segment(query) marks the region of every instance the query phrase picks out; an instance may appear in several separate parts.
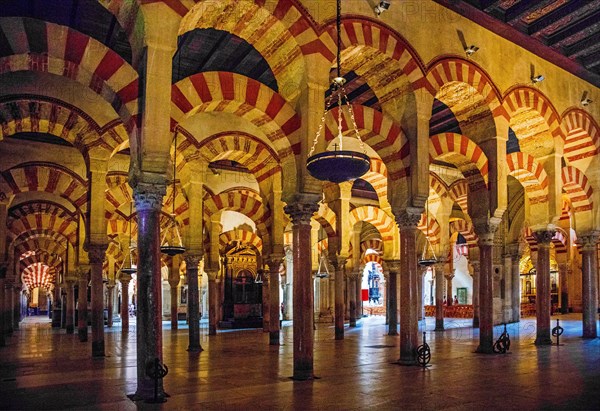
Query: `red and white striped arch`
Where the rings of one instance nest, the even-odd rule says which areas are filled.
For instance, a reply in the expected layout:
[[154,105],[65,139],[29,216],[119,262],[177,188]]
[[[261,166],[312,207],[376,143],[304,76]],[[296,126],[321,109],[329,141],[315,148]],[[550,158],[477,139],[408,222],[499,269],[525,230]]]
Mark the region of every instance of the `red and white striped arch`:
[[20,271],[22,271],[32,264],[40,263],[54,269],[59,269],[63,261],[58,255],[53,255],[48,252],[44,250],[37,250],[32,252],[24,254],[20,256],[19,266]]
[[372,238],[361,242],[360,246],[361,250],[361,254],[364,256],[366,251],[370,249],[376,251],[381,255],[383,254],[384,248],[384,244],[382,240],[376,238]]
[[385,199],[387,202],[388,186],[388,176],[387,169],[383,161],[379,159],[375,158],[370,158],[370,167],[369,171],[362,176],[361,179],[367,181],[373,188],[377,194],[380,202]]
[[534,157],[526,153],[520,152],[516,152],[507,154],[506,159],[508,170],[508,174],[514,177],[522,184],[531,204],[536,204],[548,201],[548,177],[542,165],[536,161]]
[[569,197],[573,211],[576,212],[580,212],[594,209],[592,200],[593,190],[586,176],[578,169],[572,166],[566,166],[562,168],[562,175],[563,189]]
[[569,197],[566,193],[562,193],[562,202],[561,215],[559,219],[560,222],[562,227],[567,229],[571,227],[570,216],[571,218],[571,202]]
[[440,243],[441,228],[437,220],[433,216],[429,216],[429,218],[426,222],[426,215],[422,214],[419,222],[417,228],[422,232],[424,236],[428,237],[431,244],[435,245]]
[[532,110],[536,111],[545,121],[549,128],[551,135],[556,138],[560,137],[564,139],[563,133],[560,126],[560,117],[548,98],[538,90],[527,86],[521,86],[510,89],[504,98],[503,105],[510,119],[523,111]]
[[379,208],[371,206],[363,206],[354,208],[350,213],[349,220],[350,227],[353,227],[357,223],[362,221],[372,224],[379,232],[383,241],[393,241],[398,232],[396,225],[392,217],[387,214],[386,212]]
[[473,180],[469,185],[478,185],[481,181],[487,188],[488,176],[488,159],[480,147],[464,135],[453,133],[442,133],[430,137],[429,151],[431,160],[436,159],[448,162],[458,167],[469,181]]
[[172,86],[171,120],[173,129],[186,118],[200,112],[225,112],[232,113],[249,121],[263,130],[275,149],[281,161],[294,154],[294,150],[298,150],[300,142],[296,132],[300,127],[301,120],[290,104],[280,95],[265,85],[245,76],[228,72],[205,72],[193,75],[180,81]]
[[474,230],[473,224],[467,220],[461,219],[455,219],[449,222],[449,226],[450,234],[459,233],[463,236],[469,245],[470,246],[476,246],[477,244],[478,238]]
[[444,85],[454,82],[466,83],[476,90],[488,106],[494,117],[499,116],[506,117],[506,112],[501,103],[501,94],[486,72],[472,61],[468,61],[454,57],[435,61],[427,72],[426,78],[429,85],[429,89],[432,95],[436,95]]
[[0,19],[0,29],[13,51],[12,55],[0,58],[0,74],[19,71],[32,71],[45,72],[74,80],[87,87],[107,101],[121,117],[128,130],[133,130],[138,111],[138,74],[122,57],[101,43],[73,29],[48,22],[36,22],[36,26],[41,23],[45,31],[46,38],[51,39],[44,50],[40,50],[40,44],[29,44],[28,36],[23,36],[32,20],[18,17],[5,17]]
[[577,108],[569,110],[563,114],[562,123],[565,137],[564,154],[567,160],[571,162],[591,157],[600,152],[600,128],[595,120],[586,111]]
[[88,186],[86,181],[66,168],[57,164],[51,163],[34,162],[30,163],[24,163],[2,172],[0,182],[0,200],[24,192],[32,192],[37,191],[50,193],[66,199],[71,202],[74,208],[84,213],[87,211],[87,192]]
[[247,230],[236,229],[224,232],[219,235],[219,248],[221,253],[224,253],[226,246],[234,241],[238,244],[244,244],[249,245],[256,249],[260,253],[262,254],[262,241],[259,236],[252,232]]
[[313,215],[313,219],[319,223],[326,233],[328,238],[336,235],[336,216],[334,212],[325,203],[321,203],[317,212]]
[[65,237],[71,244],[75,244],[77,239],[78,227],[77,221],[70,218],[67,218],[63,215],[41,212],[29,213],[18,218],[9,218],[7,222],[7,226],[10,237],[14,239],[24,232],[43,230],[55,232]]
[[119,120],[110,123],[102,129],[95,121],[80,110],[69,104],[56,99],[52,99],[41,96],[31,96],[31,98],[24,98],[24,96],[8,96],[1,99],[0,108],[0,140],[13,135],[26,132],[47,133],[63,139],[76,147],[84,147],[88,150],[95,147],[100,147],[111,152],[120,144],[128,138],[127,132]]
[[107,235],[112,236],[118,235],[119,236],[129,237],[129,224],[132,224],[131,228],[132,240],[133,242],[137,237],[137,215],[134,211],[130,219],[125,216],[117,216],[115,215],[108,219],[107,226]]
[[[357,127],[367,132],[361,136],[363,142],[375,150],[387,167],[388,175],[391,180],[396,180],[410,175],[410,150],[408,141],[402,131],[399,124],[395,123],[392,118],[378,111],[366,106],[358,105],[352,105]],[[335,107],[326,114],[325,129],[325,140],[329,142],[338,136],[337,121],[339,108]],[[347,110],[343,110],[342,127],[344,131],[353,130],[354,126]],[[354,134],[348,136],[355,138]]]
[[429,175],[429,184],[430,190],[432,190],[441,198],[448,196],[448,188],[446,184],[441,179],[436,173],[430,172]]
[[[363,18],[350,18],[342,18],[341,33],[342,50],[354,46],[364,46],[372,48],[387,56],[391,59],[397,61],[400,69],[415,90],[427,86],[424,76],[423,66],[417,54],[401,35],[388,27],[381,25],[374,21],[367,21]],[[320,39],[328,52],[322,54],[331,61],[335,61],[337,46],[337,34],[335,20],[325,27]]]
[[60,242],[54,238],[40,234],[33,234],[27,238],[17,242],[13,242],[14,254],[17,255],[21,255],[32,250],[45,250],[47,253],[61,256],[65,256],[66,250],[64,241]]
[[228,210],[238,212],[250,218],[256,225],[258,235],[264,240],[268,237],[267,225],[270,219],[270,213],[264,205],[260,196],[254,191],[237,187],[227,190],[215,195],[210,196],[204,200],[204,221],[210,221],[210,216],[219,211],[224,210]]
[[383,259],[381,255],[375,254],[368,254],[363,257],[362,262],[365,265],[371,262],[373,262],[374,263],[376,268],[379,272],[383,272],[382,263],[383,265]]
[[460,180],[456,181],[451,184],[448,191],[450,198],[460,206],[464,213],[468,213],[468,185],[465,179]]
[[319,255],[320,255],[325,252],[328,251],[329,243],[328,239],[327,237],[317,242],[317,251]]
[[38,262],[31,265],[27,267],[22,271],[21,276],[22,281],[30,290],[38,287],[45,289],[49,289],[55,281],[55,270],[47,265]]

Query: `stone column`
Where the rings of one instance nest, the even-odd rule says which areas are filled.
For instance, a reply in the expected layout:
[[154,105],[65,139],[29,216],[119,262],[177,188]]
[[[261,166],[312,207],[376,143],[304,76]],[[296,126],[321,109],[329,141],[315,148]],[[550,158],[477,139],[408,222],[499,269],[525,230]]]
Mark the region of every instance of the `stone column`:
[[334,285],[335,289],[335,340],[344,340],[344,328],[345,306],[344,296],[345,266],[347,258],[342,256],[339,256],[331,260],[335,270],[335,281]]
[[4,325],[5,333],[9,335],[13,333],[13,308],[14,304],[13,281],[9,279],[5,279],[4,286],[5,302],[5,306],[3,307],[4,313]]
[[597,338],[598,300],[598,262],[597,245],[600,235],[600,231],[596,232],[588,233],[579,237],[578,242],[581,246],[582,264],[582,294],[583,316],[583,338]]
[[5,338],[5,326],[4,326],[6,298],[5,297],[5,281],[7,266],[7,262],[1,262],[0,265],[0,347],[4,346],[6,345]]
[[270,298],[269,291],[270,273],[262,268],[262,304],[263,326],[263,332],[269,332],[270,326]]
[[[154,397],[154,380],[146,375],[146,367],[157,359],[162,363],[162,320],[161,297],[162,285],[160,251],[160,213],[162,206],[162,200],[166,190],[163,184],[149,184],[140,182],[134,188],[134,198],[138,224],[137,311],[136,321],[137,329],[136,345],[137,349],[137,389],[133,399],[149,399]],[[158,390],[158,398],[165,398],[162,379],[159,379]]]
[[87,321],[88,309],[87,305],[88,277],[90,269],[90,265],[79,265],[77,269],[78,279],[78,335],[80,342],[88,342],[88,326]]
[[188,312],[189,334],[189,340],[188,351],[195,352],[199,352],[203,350],[200,344],[200,327],[199,308],[198,266],[203,256],[199,253],[194,254],[186,254],[185,258],[186,264],[186,273],[188,280]]
[[567,314],[569,311],[569,294],[568,279],[568,275],[570,272],[566,263],[559,264],[560,288],[560,293],[561,299],[560,297],[561,306],[560,310],[561,314]]
[[91,315],[92,337],[92,357],[105,357],[104,336],[104,321],[103,317],[104,301],[102,267],[107,247],[107,244],[89,244],[88,249],[91,271]]
[[280,322],[279,320],[281,315],[280,300],[280,293],[279,268],[284,254],[271,254],[266,262],[269,272],[269,309],[270,313],[269,330],[269,345],[280,345]]
[[400,260],[384,260],[385,268],[388,272],[388,285],[387,289],[388,299],[388,335],[393,336],[398,335],[398,316],[397,293],[398,288],[397,283],[398,274],[401,268]]
[[552,345],[551,334],[551,298],[550,275],[550,242],[555,232],[548,230],[541,230],[533,233],[538,245],[536,269],[536,326],[537,328],[535,345]]
[[356,327],[357,312],[356,289],[356,273],[354,268],[352,272],[347,275],[348,282],[347,284],[348,288],[348,292],[349,316],[349,327]]
[[475,260],[470,263],[473,268],[472,278],[473,282],[473,293],[472,297],[473,313],[473,319],[472,328],[479,328],[479,292],[480,284],[479,286],[480,280],[480,265],[479,260]]
[[112,327],[113,325],[114,318],[113,317],[114,301],[114,297],[115,283],[111,281],[107,286],[107,309],[108,313],[107,320],[107,327]]
[[421,209],[406,209],[395,213],[396,221],[399,227],[400,233],[400,273],[401,277],[400,282],[400,358],[398,363],[402,365],[412,365],[416,364],[416,353],[418,333],[417,306],[417,287],[418,275],[416,241],[418,223],[421,217]]
[[512,321],[515,322],[520,322],[520,308],[521,304],[520,297],[520,282],[519,261],[520,263],[519,245],[518,243],[508,244],[508,252],[511,259],[511,299]]
[[446,296],[447,306],[452,306],[453,304],[453,296],[454,296],[452,291],[453,287],[452,281],[454,277],[454,272],[450,272],[445,274],[446,284]]
[[77,280],[76,277],[68,277],[65,279],[66,295],[66,334],[74,334],[74,308],[75,304],[74,297],[74,285]]
[[306,380],[314,378],[313,367],[313,325],[314,320],[313,315],[314,300],[312,279],[311,246],[310,240],[311,230],[310,220],[312,216],[318,209],[317,203],[319,195],[301,195],[299,201],[285,206],[285,211],[292,219],[293,243],[293,338],[294,356],[293,361],[294,365],[293,378],[297,380]]
[[444,331],[444,319],[443,304],[444,286],[443,288],[444,280],[444,263],[441,259],[437,264],[434,265],[435,275],[435,292],[436,314],[436,320],[435,331]]
[[490,231],[481,231],[477,232],[478,236],[479,258],[480,263],[479,282],[479,326],[480,332],[479,345],[476,352],[489,354],[493,352],[493,251],[494,229]]
[[121,310],[121,317],[122,333],[129,333],[129,284],[132,278],[130,274],[121,273],[119,277],[121,284],[121,295],[122,299]]
[[218,270],[207,270],[208,281],[209,315],[209,335],[217,335],[217,325],[218,319],[217,312],[218,310],[217,285],[216,281],[218,273]]
[[175,279],[173,278],[169,278],[170,292],[170,308],[171,326],[171,330],[178,330],[178,294],[179,278]]
[[356,317],[357,321],[362,318],[363,313],[362,306],[362,276],[363,268],[359,267],[356,272],[355,285],[356,289]]

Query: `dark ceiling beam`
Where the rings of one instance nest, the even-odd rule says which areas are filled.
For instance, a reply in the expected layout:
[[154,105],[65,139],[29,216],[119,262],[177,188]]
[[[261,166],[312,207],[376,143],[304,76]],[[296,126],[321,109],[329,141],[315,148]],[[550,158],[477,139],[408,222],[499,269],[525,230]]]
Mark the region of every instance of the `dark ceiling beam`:
[[572,56],[585,50],[592,47],[597,46],[600,42],[600,32],[586,38],[569,46],[563,48],[563,52],[568,56]]
[[591,70],[592,69],[596,70],[599,68],[600,64],[600,51],[598,51],[594,53],[584,57],[581,60],[583,65],[587,68]]
[[536,20],[527,26],[527,31],[530,35],[534,34],[574,12],[579,8],[589,3],[589,0],[573,0],[561,6],[544,16]]
[[552,63],[572,74],[581,78],[600,88],[600,75],[588,70],[577,62],[560,53],[536,39],[504,23],[500,22],[493,17],[473,6],[465,2],[458,2],[455,0],[433,0],[437,3],[459,14],[492,32],[506,39]]
[[533,1],[521,1],[506,10],[504,14],[504,22],[510,23],[520,18],[525,14],[529,12],[534,9],[539,7],[539,2]]
[[600,10],[599,10],[581,19],[577,22],[573,24],[569,24],[566,28],[548,37],[547,44],[552,45],[557,43],[586,29],[600,21]]

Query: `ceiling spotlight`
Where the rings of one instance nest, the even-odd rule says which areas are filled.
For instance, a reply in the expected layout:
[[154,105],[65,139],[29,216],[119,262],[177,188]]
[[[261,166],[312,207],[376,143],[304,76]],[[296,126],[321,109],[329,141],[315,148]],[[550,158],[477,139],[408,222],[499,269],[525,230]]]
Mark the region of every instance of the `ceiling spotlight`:
[[389,9],[390,5],[390,2],[385,0],[381,0],[378,5],[374,7],[374,11],[378,17],[382,14],[381,13]]
[[531,79],[534,84],[541,82],[546,79],[545,78],[543,75],[538,75],[531,78]]
[[469,57],[479,50],[479,47],[475,46],[476,45],[472,45],[466,48],[465,47],[465,52],[467,56],[468,57]]
[[581,105],[585,107],[586,106],[587,106],[593,102],[594,101],[587,97],[581,100]]

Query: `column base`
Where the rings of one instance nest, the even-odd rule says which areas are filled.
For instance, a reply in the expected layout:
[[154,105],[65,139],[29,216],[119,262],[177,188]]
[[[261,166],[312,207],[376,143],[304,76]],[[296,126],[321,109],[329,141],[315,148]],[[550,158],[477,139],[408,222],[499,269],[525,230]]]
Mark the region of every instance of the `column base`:
[[66,328],[66,333],[69,334],[74,334],[74,326],[72,325],[67,325]]
[[280,332],[278,331],[274,331],[269,333],[269,345],[280,345]]
[[209,326],[209,330],[208,335],[217,335],[217,331],[216,326]]
[[493,344],[492,346],[485,346],[479,345],[476,350],[475,353],[486,354],[494,354],[493,348]]
[[445,330],[444,325],[444,321],[445,320],[441,319],[442,320],[436,319],[436,323],[434,331],[443,331]]
[[398,336],[399,334],[398,332],[394,330],[390,330],[387,335],[390,336]]
[[87,329],[83,329],[79,328],[78,331],[79,342],[87,342],[88,340],[88,336]]
[[350,318],[349,325],[351,327],[356,327],[357,323],[358,322],[354,319],[355,320],[351,319]]
[[303,381],[314,380],[316,377],[314,375],[312,370],[308,371],[309,370],[303,371],[294,371],[294,375],[291,378],[292,380],[297,381]]
[[475,328],[479,328],[479,319],[478,317],[474,317],[473,319],[473,323],[472,327]]
[[335,340],[344,340],[344,330],[342,329],[343,330],[336,329],[335,332]]
[[597,333],[592,333],[588,334],[584,333],[582,336],[583,339],[593,339],[597,338]]
[[101,358],[105,356],[105,350],[104,341],[93,341],[92,344],[92,357],[97,358]]
[[534,344],[539,346],[548,345],[552,345],[552,340],[548,337],[537,337],[534,343]]
[[398,365],[405,366],[413,366],[417,365],[417,363],[415,359],[400,359],[396,362]]
[[188,352],[202,352],[203,350],[203,348],[199,345],[190,345],[187,349]]

